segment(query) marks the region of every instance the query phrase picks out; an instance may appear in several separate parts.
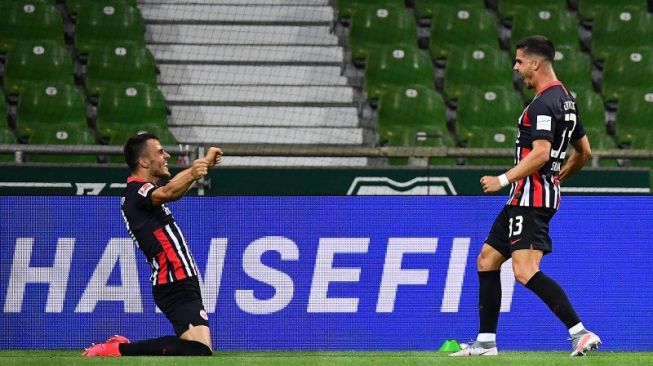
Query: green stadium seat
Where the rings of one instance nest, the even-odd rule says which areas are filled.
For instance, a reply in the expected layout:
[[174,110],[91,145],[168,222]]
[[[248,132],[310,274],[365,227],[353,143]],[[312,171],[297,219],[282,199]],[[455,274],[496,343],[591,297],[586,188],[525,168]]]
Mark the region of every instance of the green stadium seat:
[[22,138],[29,138],[30,134],[48,125],[63,125],[71,124],[77,126],[80,130],[87,127],[86,109],[84,97],[81,91],[73,85],[64,84],[62,85],[53,85],[31,86],[27,88],[19,95],[16,113],[16,125],[18,136]]
[[113,87],[109,89],[99,97],[96,121],[96,127],[100,135],[109,137],[109,132],[120,128],[120,126],[141,125],[155,125],[163,128],[167,128],[167,111],[163,95],[159,89],[145,84],[130,84]]
[[438,19],[432,22],[430,44],[429,48],[432,59],[446,59],[451,49],[455,47],[462,47],[486,45],[490,47],[499,47],[499,42],[496,19],[490,12],[483,8],[479,8],[475,6],[465,6],[452,2],[452,5],[442,5],[433,11],[438,11]]
[[32,1],[22,1],[13,1],[0,3],[0,13],[3,19],[0,23],[0,53],[5,54],[17,43],[24,42],[51,40],[64,44],[64,31],[62,17],[58,9],[54,6],[49,4]]
[[8,54],[6,58],[4,84],[4,89],[7,95],[17,95],[27,86],[34,83],[74,84],[72,58],[65,46],[55,41],[31,41],[29,42],[16,44]]
[[[614,149],[618,147],[613,136],[609,135],[606,122],[606,117],[604,104],[600,95],[590,88],[569,89],[569,91],[576,100],[577,108],[579,112],[579,117],[587,134],[592,149],[596,150],[603,149]],[[617,159],[600,159],[599,164],[604,167],[611,166],[618,166]]]
[[[520,17],[524,15],[522,7],[527,7],[532,11],[537,10],[532,7],[539,5],[530,0],[499,0],[498,5],[498,10],[499,16],[503,19],[514,19],[517,15]],[[566,0],[550,0],[546,2],[546,6],[554,9],[558,12],[567,12],[568,10]]]
[[[95,145],[95,139],[93,133],[85,125],[81,126],[77,123],[51,123],[53,124],[40,125],[34,128],[30,127],[28,143],[31,145],[39,144],[46,145]],[[63,155],[41,154],[25,154],[24,158],[26,162],[42,162],[65,163],[96,163],[98,158],[94,155]]]
[[[8,129],[6,125],[6,119],[5,122],[0,128],[0,144],[17,144],[15,133]],[[13,154],[0,154],[0,162],[5,163],[10,162],[14,162],[15,158]]]
[[[502,87],[470,88],[464,92],[457,103],[456,126],[458,138],[458,143],[462,146],[474,148],[514,148],[517,134],[517,122],[524,108],[521,97],[511,88]],[[473,165],[513,165],[513,158],[468,158],[467,163]]]
[[416,28],[414,19],[405,9],[394,6],[373,6],[363,8],[352,15],[350,30],[349,43],[352,61],[366,60],[371,51],[382,46],[417,46],[417,39]]
[[613,101],[618,100],[624,91],[634,88],[646,88],[653,85],[653,49],[647,48],[643,48],[634,50],[623,49],[619,52],[611,55],[605,60],[603,73],[602,86],[602,92],[603,96],[606,101]]
[[361,9],[366,7],[373,6],[380,6],[384,7],[389,6],[400,8],[404,8],[404,0],[338,0],[336,6],[337,14],[339,19],[350,17]]
[[76,52],[81,55],[86,55],[90,53],[93,47],[103,46],[109,44],[115,44],[118,42],[131,42],[140,44],[144,44],[144,34],[145,28],[143,19],[138,8],[130,5],[117,2],[108,6],[103,2],[99,2],[91,1],[88,5],[81,8],[77,16],[75,35],[75,44]]
[[[453,1],[447,0],[415,0],[415,14],[418,19],[427,19],[433,21],[434,17],[441,18],[440,12],[443,6],[450,6]],[[484,9],[485,7],[484,0],[457,0],[455,3],[457,7]]]
[[649,39],[653,31],[653,15],[637,7],[622,5],[620,1],[620,6],[616,6],[605,12],[600,12],[595,16],[592,27],[592,34],[591,47],[594,58],[598,60],[605,60],[613,54],[621,54],[623,49],[632,49],[642,47],[650,47],[651,43]]
[[568,89],[592,88],[591,69],[591,61],[589,55],[579,51],[576,47],[568,46],[556,46],[556,52],[554,62],[554,68],[557,76],[564,84]]
[[578,10],[579,16],[582,20],[593,20],[598,14],[605,13],[616,12],[620,7],[625,6],[639,8],[639,11],[643,12],[647,12],[647,0],[621,0],[617,1],[613,0],[579,0]]
[[[68,13],[74,16],[84,7],[98,1],[96,0],[65,0],[65,3]],[[124,4],[132,6],[137,8],[137,0],[103,0],[102,3],[106,5],[116,5],[120,6]]]
[[[377,120],[377,127],[380,144],[386,146],[424,146],[447,147],[453,146],[453,142],[446,128],[445,115],[445,107],[442,97],[431,88],[420,85],[389,89],[379,100]],[[453,159],[432,158],[430,163],[439,164],[453,164]],[[407,164],[407,158],[390,158],[389,164]]]
[[117,46],[115,45],[106,46],[96,51],[89,55],[87,68],[85,74],[85,81],[87,93],[92,96],[96,96],[100,94],[109,87],[115,84],[140,83],[156,86],[156,69],[154,57],[146,47],[136,44],[125,43]]
[[433,77],[431,61],[427,53],[414,47],[400,47],[385,47],[371,52],[366,65],[365,76],[365,89],[367,93],[368,99],[375,99],[381,96],[385,90],[391,87],[406,85],[421,85],[427,88],[433,88]]
[[450,51],[450,56],[446,63],[444,88],[447,99],[455,99],[461,96],[465,89],[470,86],[477,86],[481,87],[492,86],[499,86],[512,87],[512,79],[513,75],[511,62],[511,58],[497,47],[487,46],[482,46],[465,48],[455,48]]
[[[7,120],[7,112],[4,95],[0,89],[0,144],[16,144],[16,138],[15,133],[9,130]],[[11,162],[15,160],[13,154],[0,154],[0,162]]]
[[653,90],[650,83],[646,88],[640,89],[634,89],[624,92],[623,96],[619,99],[616,115],[616,133],[620,145],[638,149],[653,149]]
[[562,46],[570,46],[580,50],[580,45],[577,20],[573,13],[566,11],[560,11],[558,8],[547,3],[546,5],[533,5],[526,7],[515,7],[515,11],[519,13],[519,16],[515,17],[512,22],[511,43],[511,50],[515,51],[515,46],[518,41],[525,37],[536,34],[543,35],[550,39],[556,48]]

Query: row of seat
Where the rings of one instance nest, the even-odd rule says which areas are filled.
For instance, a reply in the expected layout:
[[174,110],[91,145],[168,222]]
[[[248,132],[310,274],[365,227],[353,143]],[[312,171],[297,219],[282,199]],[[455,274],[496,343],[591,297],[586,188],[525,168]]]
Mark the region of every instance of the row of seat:
[[[443,97],[430,88],[418,85],[414,86],[390,88],[380,99],[378,106],[377,127],[381,144],[392,146],[461,146],[479,148],[513,148],[517,134],[516,124],[524,106],[518,95],[510,88],[495,87],[477,88],[468,87],[464,92],[465,97],[458,100],[455,121],[455,133],[450,135],[447,125],[446,108]],[[616,136],[607,136],[603,113],[602,102],[591,94],[576,94],[580,112],[580,116],[593,147],[597,149],[608,149],[622,147],[645,149],[653,149],[653,134],[648,121],[641,116],[653,116],[653,88],[630,91],[619,104],[616,115]],[[511,164],[508,159],[470,159],[471,164]],[[393,163],[404,164],[406,159],[393,159]],[[441,158],[436,161],[443,162]]]
[[[429,48],[432,59],[446,59],[451,47],[482,45],[499,46],[500,36],[497,18],[483,6],[483,0],[455,2],[434,1],[430,2],[417,2],[415,11],[418,17],[431,19],[430,43]],[[359,2],[347,2],[339,14],[350,18],[350,39],[351,55],[354,60],[365,59],[370,49],[380,44],[387,43],[414,45],[417,41],[415,19],[403,6],[403,1],[387,0],[385,4],[374,3],[367,1]],[[603,60],[618,52],[623,47],[636,48],[649,45],[648,36],[653,33],[653,15],[646,11],[646,1],[640,1],[640,6],[635,6],[628,2],[619,2],[619,6],[614,5],[605,11],[597,12],[593,17],[591,36],[592,55],[598,60]],[[541,4],[520,1],[514,2],[505,15],[511,18],[511,51],[519,39],[532,34],[544,34],[552,40],[556,46],[567,46],[580,49],[580,41],[578,28],[579,19],[564,7],[565,0],[560,0]]]
[[[646,12],[648,8],[647,0],[623,0],[619,1],[609,0],[578,0],[574,1],[560,0],[550,0],[546,4],[560,11],[577,10],[579,17],[583,20],[592,20],[600,14],[606,12],[614,12],[624,5],[636,8],[641,12]],[[459,0],[454,3],[463,6],[485,8],[486,6],[493,10],[496,10],[500,18],[505,19],[511,19],[520,14],[519,7],[535,5],[531,0],[496,0],[492,1],[482,0]],[[404,0],[338,0],[336,6],[339,16],[344,17],[349,17],[361,7],[370,5],[395,6],[404,6]],[[437,6],[450,4],[453,2],[446,0],[413,0],[414,8],[417,18],[432,18],[437,12]]]
[[[92,51],[94,47],[103,46],[109,43],[130,41],[144,44],[144,21],[134,1],[126,0],[106,0],[100,1],[82,0],[66,1],[70,13],[75,14],[74,46],[78,55],[86,55]],[[15,44],[27,41],[39,41],[49,40],[64,44],[64,25],[62,15],[58,8],[50,2],[34,0],[5,0],[0,3],[0,12],[3,16],[3,21],[0,25],[0,53],[7,53]]]
[[[104,143],[121,145],[130,136],[143,129],[157,134],[165,144],[175,144],[175,139],[167,130],[167,112],[163,96],[157,88],[146,84],[122,85],[107,89],[99,98],[96,116],[90,123],[88,122],[85,98],[81,90],[70,84],[43,84],[39,86],[32,85],[24,90],[18,98],[15,116],[15,132],[8,130],[5,122],[0,128],[5,143],[25,142],[31,144],[89,144]],[[61,161],[61,159],[44,156],[27,159],[31,161]],[[6,117],[5,102],[1,104],[2,120]],[[75,156],[71,156],[67,161],[81,161]],[[4,101],[4,97],[0,91],[0,96]],[[81,162],[88,160],[82,157]]]

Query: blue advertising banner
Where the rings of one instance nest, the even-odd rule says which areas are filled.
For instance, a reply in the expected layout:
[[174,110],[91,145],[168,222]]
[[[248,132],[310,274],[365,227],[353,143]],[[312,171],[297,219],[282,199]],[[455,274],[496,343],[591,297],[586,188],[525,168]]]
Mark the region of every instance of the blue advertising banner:
[[[475,337],[478,326],[476,257],[495,217],[505,202],[505,197],[420,197],[378,196],[356,197],[188,197],[169,205],[191,248],[199,266],[205,306],[208,313],[216,350],[435,350],[445,338],[466,341]],[[120,333],[134,340],[173,334],[172,328],[152,300],[147,262],[129,238],[120,214],[118,197],[3,197],[0,201],[0,349],[75,349]],[[653,244],[653,197],[602,197],[566,197],[550,226],[555,250],[543,260],[542,269],[563,286],[585,325],[600,335],[607,350],[653,350],[653,286],[650,254]],[[538,298],[513,279],[509,261],[502,269],[502,310],[498,333],[499,347],[504,350],[568,350],[567,330]]]

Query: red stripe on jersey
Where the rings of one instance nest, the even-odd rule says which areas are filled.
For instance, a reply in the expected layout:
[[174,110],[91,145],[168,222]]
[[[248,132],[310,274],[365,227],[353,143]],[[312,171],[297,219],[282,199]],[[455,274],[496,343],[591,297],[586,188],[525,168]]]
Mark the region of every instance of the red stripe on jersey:
[[535,172],[532,176],[533,192],[533,207],[543,207],[543,185],[542,178],[539,172]]
[[176,280],[180,280],[186,278],[186,275],[183,269],[183,266],[181,261],[175,250],[173,248],[168,238],[161,228],[154,231],[154,235],[162,246],[164,250],[165,255],[170,261],[173,267]]
[[524,110],[522,120],[523,127],[524,126],[530,127],[532,125],[530,120],[528,116],[528,107]]
[[[518,183],[514,192],[513,199],[510,201],[510,205],[519,205],[519,201],[522,195],[522,191],[523,191],[526,180],[526,178],[522,178]],[[518,163],[524,159],[530,152],[531,150],[527,148],[521,146],[520,151],[520,155]]]
[[160,252],[157,256],[156,259],[159,267],[158,269],[157,284],[166,284],[167,282],[167,276],[168,272],[167,263],[167,259],[164,252]]

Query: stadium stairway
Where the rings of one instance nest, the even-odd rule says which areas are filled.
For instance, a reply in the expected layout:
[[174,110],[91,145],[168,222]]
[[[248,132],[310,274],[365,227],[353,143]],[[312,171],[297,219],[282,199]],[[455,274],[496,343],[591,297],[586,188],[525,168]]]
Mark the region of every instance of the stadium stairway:
[[[146,23],[146,44],[154,56],[159,70],[158,83],[171,112],[168,122],[169,128],[179,143],[198,144],[229,144],[233,143],[274,144],[369,145],[375,140],[374,132],[361,127],[358,115],[358,93],[350,86],[344,72],[344,53],[333,30],[335,12],[328,0],[226,0],[217,2],[197,0],[190,3],[180,0],[139,0],[139,7]],[[307,165],[366,166],[367,158],[345,158],[231,157],[224,162],[228,165]]]

